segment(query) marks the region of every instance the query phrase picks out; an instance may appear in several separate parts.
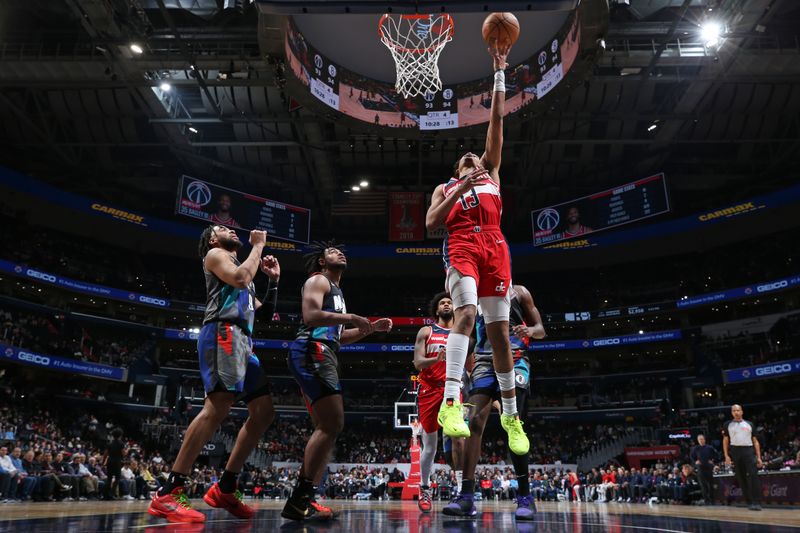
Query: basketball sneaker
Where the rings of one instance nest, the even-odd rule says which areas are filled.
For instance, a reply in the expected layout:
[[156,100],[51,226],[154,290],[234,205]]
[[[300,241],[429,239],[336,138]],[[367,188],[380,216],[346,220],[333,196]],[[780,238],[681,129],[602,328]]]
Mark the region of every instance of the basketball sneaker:
[[525,432],[521,421],[517,415],[507,415],[503,414],[500,416],[502,428],[508,433],[508,442],[510,450],[517,455],[523,455],[529,452],[530,445],[529,440]]
[[522,520],[527,521],[535,519],[536,510],[533,495],[528,495],[526,496],[521,496],[517,498],[517,508],[515,512],[515,516],[517,520]]
[[331,520],[336,518],[339,516],[339,512],[321,504],[317,500],[312,497],[310,501],[310,505],[315,511],[315,516],[317,520]]
[[327,521],[335,519],[338,514],[329,508],[318,503],[308,494],[298,494],[296,490],[287,501],[281,513],[282,517],[290,520],[301,521]]
[[162,495],[156,492],[153,497],[147,511],[150,515],[165,519],[170,522],[185,523],[199,523],[205,521],[205,515],[193,509],[189,500],[184,491],[184,487],[178,485],[169,493]]
[[432,496],[431,489],[428,487],[423,488],[421,485],[418,498],[418,506],[421,512],[426,513],[430,513],[432,509]]
[[203,499],[209,506],[226,510],[238,518],[245,519],[251,518],[254,514],[254,510],[243,502],[242,494],[238,489],[233,493],[223,493],[219,487],[219,483],[214,483],[204,496]]
[[442,512],[446,515],[452,516],[473,517],[477,515],[477,511],[474,502],[474,494],[464,494],[462,493],[443,508]]
[[470,436],[470,430],[464,419],[462,403],[453,401],[449,403],[446,399],[441,405],[437,418],[437,422],[443,429],[443,433],[449,437],[454,438],[466,438]]

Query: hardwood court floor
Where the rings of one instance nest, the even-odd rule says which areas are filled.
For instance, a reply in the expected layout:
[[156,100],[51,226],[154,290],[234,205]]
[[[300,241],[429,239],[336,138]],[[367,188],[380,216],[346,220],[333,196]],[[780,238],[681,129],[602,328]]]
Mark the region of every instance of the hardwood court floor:
[[436,502],[433,514],[421,515],[413,502],[382,502],[338,501],[325,503],[342,510],[340,517],[331,523],[296,524],[284,521],[279,515],[283,501],[259,501],[254,503],[258,514],[250,521],[237,520],[224,511],[211,509],[197,500],[194,505],[208,516],[205,524],[169,524],[146,514],[147,502],[93,502],[0,504],[0,532],[38,533],[136,531],[152,533],[209,532],[313,531],[359,533],[397,532],[412,533],[502,531],[576,533],[614,532],[618,533],[677,532],[725,533],[758,532],[800,532],[800,510],[777,508],[754,512],[743,508],[719,506],[705,507],[665,506],[650,506],[642,504],[541,503],[535,522],[515,522],[513,515],[514,505],[507,502],[477,502],[478,516],[472,519],[453,519],[440,513],[442,503]]

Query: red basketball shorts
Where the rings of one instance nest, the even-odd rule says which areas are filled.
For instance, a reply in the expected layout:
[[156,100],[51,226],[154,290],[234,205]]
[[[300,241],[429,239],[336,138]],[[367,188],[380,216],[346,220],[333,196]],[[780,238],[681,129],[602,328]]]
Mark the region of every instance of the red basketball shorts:
[[448,236],[444,250],[445,264],[447,268],[454,268],[464,276],[472,277],[476,280],[478,297],[505,296],[511,284],[511,262],[509,248],[503,235],[499,230],[489,231],[472,231],[462,230]]
[[424,388],[420,388],[417,397],[417,402],[419,421],[423,429],[427,433],[437,432],[440,427],[437,420],[439,409],[444,397],[444,387]]

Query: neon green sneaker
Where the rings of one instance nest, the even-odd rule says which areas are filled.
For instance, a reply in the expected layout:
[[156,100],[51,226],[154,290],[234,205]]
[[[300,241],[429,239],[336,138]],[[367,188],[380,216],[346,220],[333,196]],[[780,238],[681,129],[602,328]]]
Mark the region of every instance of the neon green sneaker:
[[524,430],[521,420],[515,415],[507,415],[501,414],[501,425],[508,435],[508,441],[510,450],[517,455],[523,455],[529,452],[530,445],[529,440]]
[[461,403],[453,401],[452,405],[448,405],[447,401],[443,401],[440,407],[437,419],[438,423],[443,429],[444,435],[453,438],[466,438],[470,436],[470,431],[468,426],[464,420],[463,408]]

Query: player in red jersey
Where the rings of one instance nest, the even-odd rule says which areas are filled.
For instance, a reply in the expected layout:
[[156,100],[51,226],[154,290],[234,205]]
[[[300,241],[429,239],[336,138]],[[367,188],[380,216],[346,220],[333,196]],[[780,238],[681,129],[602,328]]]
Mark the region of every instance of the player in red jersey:
[[[432,495],[429,483],[437,449],[439,425],[437,421],[438,411],[444,396],[445,370],[445,353],[447,341],[453,321],[452,301],[448,293],[443,292],[436,295],[430,303],[431,315],[436,318],[436,323],[430,326],[424,326],[419,330],[416,338],[414,354],[414,366],[419,372],[419,386],[417,398],[419,420],[422,426],[422,450],[420,460],[421,480],[418,506],[423,513],[430,513],[432,506]],[[453,465],[461,465],[461,458],[464,446],[464,439],[454,439],[452,448],[453,458]]]
[[470,431],[463,419],[459,396],[464,365],[468,354],[469,338],[474,328],[477,305],[480,301],[487,328],[487,335],[494,349],[493,362],[501,392],[503,411],[500,423],[508,433],[509,448],[518,456],[528,452],[529,442],[518,416],[515,396],[514,363],[509,341],[509,318],[510,304],[509,289],[511,285],[510,256],[506,241],[500,229],[502,206],[499,172],[503,140],[502,124],[504,112],[506,59],[511,46],[495,46],[489,48],[494,63],[495,79],[485,150],[481,158],[471,152],[462,156],[454,166],[454,173],[448,182],[436,187],[426,218],[427,228],[433,230],[444,224],[449,232],[444,244],[444,258],[447,271],[446,286],[453,299],[454,323],[446,348],[446,377],[444,398],[437,418],[446,435],[453,437],[470,437]]

